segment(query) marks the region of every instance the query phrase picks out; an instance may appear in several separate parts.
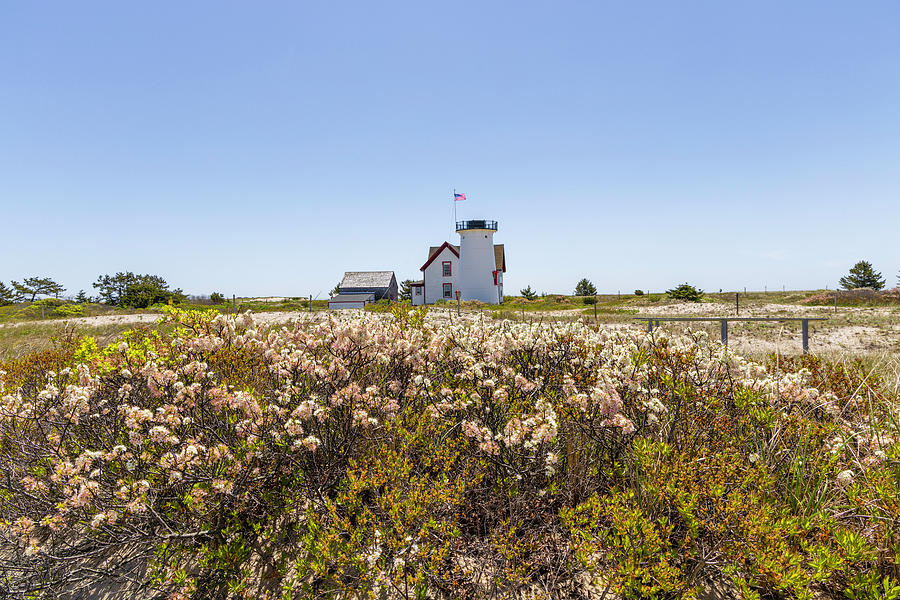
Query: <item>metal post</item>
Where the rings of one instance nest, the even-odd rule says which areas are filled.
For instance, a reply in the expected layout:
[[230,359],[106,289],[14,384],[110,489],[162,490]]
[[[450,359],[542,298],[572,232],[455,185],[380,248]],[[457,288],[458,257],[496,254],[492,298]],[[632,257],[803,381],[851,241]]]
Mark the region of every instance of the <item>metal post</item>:
[[736,316],[739,316],[739,293],[736,293],[735,295],[736,309]]
[[648,319],[647,323],[648,325],[648,330],[647,328],[648,333],[652,333],[653,327],[653,323],[652,319]]
[[728,323],[727,319],[721,319],[721,340],[723,344],[727,346],[728,342]]
[[312,312],[312,296],[310,293],[309,299],[309,303],[308,308],[309,308],[309,312]]
[[803,353],[806,354],[809,352],[809,338],[808,323],[808,319],[802,319],[802,343]]

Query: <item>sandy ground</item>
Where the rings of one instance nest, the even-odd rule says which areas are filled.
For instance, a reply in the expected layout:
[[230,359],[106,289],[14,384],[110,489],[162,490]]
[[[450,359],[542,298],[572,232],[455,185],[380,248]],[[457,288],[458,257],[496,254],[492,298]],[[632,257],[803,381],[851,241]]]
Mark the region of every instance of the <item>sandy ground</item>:
[[92,326],[101,326],[115,324],[149,324],[154,323],[163,316],[159,313],[142,313],[140,314],[106,315],[87,317],[77,317],[66,319],[27,321],[3,324],[0,324],[0,327],[18,327],[26,325],[51,325]]

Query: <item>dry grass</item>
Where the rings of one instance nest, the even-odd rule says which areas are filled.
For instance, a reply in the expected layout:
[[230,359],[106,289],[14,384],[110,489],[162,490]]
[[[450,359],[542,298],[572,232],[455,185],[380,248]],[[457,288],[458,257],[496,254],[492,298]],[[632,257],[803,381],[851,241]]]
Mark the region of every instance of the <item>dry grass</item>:
[[124,331],[135,328],[133,323],[112,323],[95,326],[86,325],[74,327],[57,322],[39,322],[23,324],[15,327],[0,327],[0,361],[19,358],[30,353],[48,349],[53,347],[56,339],[73,335],[78,337],[91,336],[95,338],[100,345],[108,344]]

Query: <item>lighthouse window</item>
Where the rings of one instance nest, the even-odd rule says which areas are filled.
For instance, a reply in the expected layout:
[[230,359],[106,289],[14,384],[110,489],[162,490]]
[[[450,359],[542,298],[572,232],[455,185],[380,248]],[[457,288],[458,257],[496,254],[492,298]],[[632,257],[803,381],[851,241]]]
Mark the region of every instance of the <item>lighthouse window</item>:
[[452,284],[448,283],[444,283],[446,284],[443,284],[443,297],[445,298],[452,299]]
[[448,277],[452,275],[451,262],[449,261],[443,261],[442,263],[443,271],[443,275],[444,277]]

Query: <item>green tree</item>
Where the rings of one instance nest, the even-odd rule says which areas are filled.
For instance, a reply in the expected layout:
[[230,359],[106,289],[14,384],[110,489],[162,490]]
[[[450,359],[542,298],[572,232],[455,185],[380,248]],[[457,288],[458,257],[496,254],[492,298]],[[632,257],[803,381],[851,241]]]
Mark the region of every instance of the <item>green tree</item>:
[[537,297],[537,293],[531,289],[530,285],[520,291],[520,295],[525,298],[529,300],[533,300]]
[[859,261],[850,269],[849,274],[840,279],[840,285],[847,290],[859,288],[872,288],[876,290],[884,289],[885,281],[880,272],[875,271],[870,263],[866,261]]
[[89,299],[86,294],[84,290],[83,289],[78,292],[78,293],[75,298],[75,302],[83,304],[89,303]]
[[581,279],[576,286],[574,293],[575,296],[591,296],[596,295],[597,291],[594,285],[586,278]]
[[137,282],[138,276],[130,272],[119,272],[114,275],[101,275],[96,282],[92,284],[94,288],[98,290],[99,296],[102,302],[112,305],[119,305],[129,285]]
[[226,300],[224,295],[218,292],[213,292],[210,296],[210,300],[212,304],[224,304]]
[[695,287],[687,283],[684,283],[676,288],[665,291],[669,297],[673,299],[691,302],[701,302],[703,297],[703,290]]
[[399,299],[402,301],[411,301],[412,299],[411,285],[414,281],[407,279],[401,282],[400,288]]
[[17,300],[17,293],[11,288],[1,281],[0,282],[0,305],[6,305],[11,304]]
[[186,298],[181,289],[170,290],[167,282],[160,276],[147,274],[141,275],[130,272],[119,272],[112,276],[108,275],[99,276],[93,287],[98,289],[101,300],[107,304],[137,308],[145,308],[158,303],[167,303],[171,297],[173,301],[181,302]]
[[32,303],[38,295],[52,295],[58,298],[59,294],[66,290],[62,285],[49,278],[33,277],[27,277],[21,282],[11,281],[12,285],[15,289],[19,297],[23,299],[28,298]]

